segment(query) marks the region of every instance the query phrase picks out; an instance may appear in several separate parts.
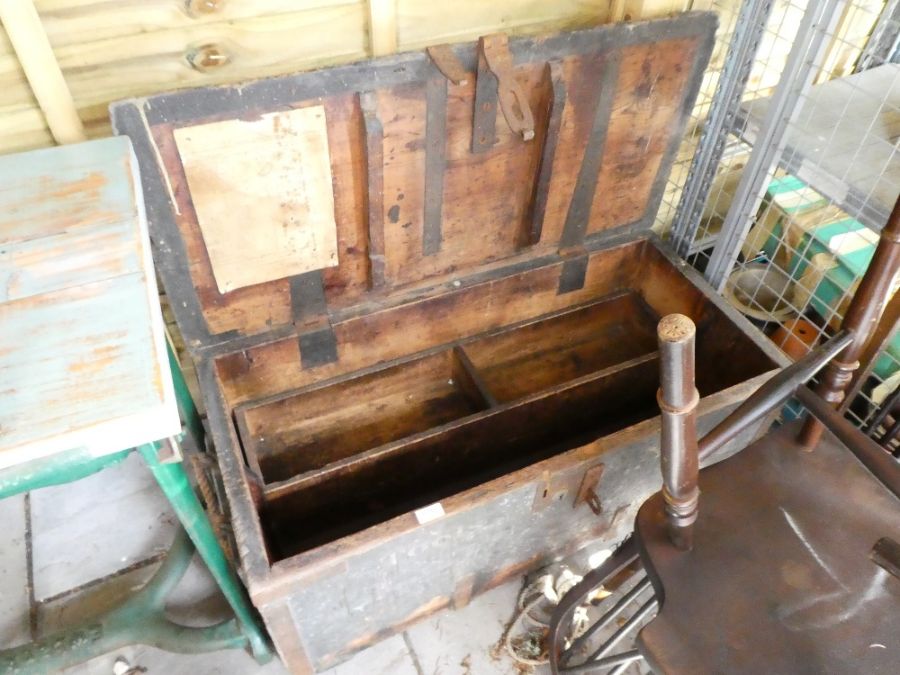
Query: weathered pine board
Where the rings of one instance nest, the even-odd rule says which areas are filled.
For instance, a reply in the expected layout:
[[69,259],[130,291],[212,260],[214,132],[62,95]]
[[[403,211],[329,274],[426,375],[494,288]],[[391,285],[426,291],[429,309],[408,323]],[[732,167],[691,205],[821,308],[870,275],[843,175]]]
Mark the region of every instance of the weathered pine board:
[[111,139],[0,158],[0,468],[79,447],[96,454],[113,452],[175,434],[180,427],[168,363],[142,198],[138,191],[136,162],[128,139]]
[[338,259],[331,169],[324,105],[314,105],[291,111],[272,113],[251,121],[227,120],[177,129],[174,134],[200,228],[220,293],[338,265]]

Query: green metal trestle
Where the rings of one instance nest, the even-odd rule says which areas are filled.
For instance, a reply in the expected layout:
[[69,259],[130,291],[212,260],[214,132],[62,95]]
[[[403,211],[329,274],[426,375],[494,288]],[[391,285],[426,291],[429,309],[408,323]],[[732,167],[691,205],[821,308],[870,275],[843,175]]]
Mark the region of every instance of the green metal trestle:
[[[192,486],[180,456],[161,458],[164,442],[155,442],[137,448],[175,512],[182,526],[163,562],[153,577],[136,593],[119,606],[99,616],[87,618],[83,624],[15,648],[0,650],[0,672],[44,675],[132,644],[143,644],[178,653],[198,653],[233,648],[246,648],[260,664],[272,659],[270,643],[242,585],[227,559],[206,512]],[[164,616],[165,599],[182,577],[196,551],[205,563],[234,613],[234,618],[209,627],[188,627],[176,623]],[[83,450],[75,450],[0,471],[0,498],[80,479],[121,462],[133,449],[96,458]],[[201,452],[205,447],[203,427],[177,362],[169,345],[169,358],[183,427]]]

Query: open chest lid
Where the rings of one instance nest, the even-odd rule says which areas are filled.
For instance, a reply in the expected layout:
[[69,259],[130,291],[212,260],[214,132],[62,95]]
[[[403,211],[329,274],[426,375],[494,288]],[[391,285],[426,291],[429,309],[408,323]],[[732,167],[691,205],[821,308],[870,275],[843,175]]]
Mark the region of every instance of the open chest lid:
[[187,90],[117,103],[112,108],[114,129],[131,137],[139,159],[156,262],[186,342],[194,353],[237,349],[248,342],[297,335],[304,369],[338,359],[331,318],[348,313],[365,314],[408,298],[441,293],[503,267],[562,263],[558,292],[577,290],[583,283],[588,249],[650,228],[713,45],[716,19],[713,13],[689,13],[665,20],[608,26],[538,38],[510,38],[498,33],[474,42],[439,46],[366,62],[235,85]]

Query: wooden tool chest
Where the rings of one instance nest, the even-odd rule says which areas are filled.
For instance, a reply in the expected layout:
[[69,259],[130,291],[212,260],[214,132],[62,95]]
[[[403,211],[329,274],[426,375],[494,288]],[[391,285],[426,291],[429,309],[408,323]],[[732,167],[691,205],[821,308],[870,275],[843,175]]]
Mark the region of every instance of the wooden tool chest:
[[769,376],[782,357],[649,230],[714,42],[715,15],[694,12],[662,21],[612,26],[539,38],[487,37],[467,43],[235,86],[183,91],[115,105],[114,128],[132,138],[140,163],[156,261],[184,336],[196,358],[244,577],[284,661],[298,674],[323,669],[440,608],[455,605],[515,575],[596,541],[604,542],[658,485],[656,320],[667,312],[683,312],[697,322],[701,430],[712,425]]

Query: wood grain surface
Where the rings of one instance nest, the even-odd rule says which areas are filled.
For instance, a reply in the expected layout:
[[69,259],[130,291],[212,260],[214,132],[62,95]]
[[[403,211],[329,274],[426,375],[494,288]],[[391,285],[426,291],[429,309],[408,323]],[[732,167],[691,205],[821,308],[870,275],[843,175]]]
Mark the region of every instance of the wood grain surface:
[[218,288],[220,293],[338,265],[336,229],[325,108],[319,104],[288,112],[271,113],[256,120],[227,120],[177,129],[174,135]]
[[5,157],[0,160],[0,468],[79,447],[96,454],[117,451],[175,434],[180,428],[165,348],[164,335],[142,201],[135,184],[136,162],[127,139],[117,138]]

